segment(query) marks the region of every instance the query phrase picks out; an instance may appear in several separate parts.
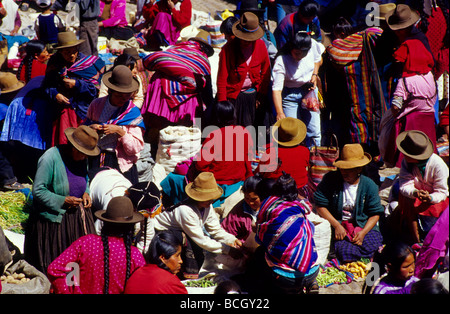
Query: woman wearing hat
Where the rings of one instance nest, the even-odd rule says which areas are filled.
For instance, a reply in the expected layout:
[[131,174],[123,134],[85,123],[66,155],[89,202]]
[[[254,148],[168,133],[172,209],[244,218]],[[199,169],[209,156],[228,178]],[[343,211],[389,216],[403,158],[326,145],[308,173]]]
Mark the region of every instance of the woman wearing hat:
[[93,217],[91,210],[91,198],[89,194],[89,184],[87,162],[87,157],[99,155],[100,151],[97,146],[98,136],[95,131],[83,125],[77,128],[66,128],[65,133],[69,144],[58,145],[47,150],[39,160],[33,184],[33,204],[26,230],[24,251],[27,261],[41,271],[45,273],[49,263],[60,254],[79,237],[91,233],[95,233]]
[[110,72],[104,73],[102,81],[108,89],[108,95],[104,97],[95,99],[89,107],[87,114],[87,119],[85,123],[98,132],[99,136],[99,146],[101,150],[100,155],[89,160],[90,168],[109,167],[119,170],[130,182],[134,184],[138,182],[138,176],[136,164],[140,152],[144,146],[143,134],[145,127],[139,108],[135,106],[132,101],[132,97],[139,87],[139,82],[134,78],[130,69],[124,65],[118,65]]
[[[405,156],[400,170],[399,179],[399,212],[406,225],[406,234],[400,229],[404,226],[401,221],[397,226],[399,234],[403,235],[408,243],[412,244],[422,242],[422,240],[431,227],[426,225],[433,225],[447,207],[449,202],[448,199],[449,194],[448,185],[449,171],[448,166],[441,157],[434,153],[434,147],[433,143],[425,133],[417,130],[411,130],[400,133],[396,140],[397,147]],[[420,219],[423,232],[419,232],[418,222]]]
[[272,136],[276,144],[272,142],[267,145],[265,153],[261,157],[260,162],[254,173],[260,173],[263,177],[277,180],[284,172],[290,174],[296,182],[298,191],[300,196],[311,199],[307,188],[310,153],[309,149],[302,144],[306,136],[307,129],[305,124],[301,120],[290,117],[276,121],[272,129]]
[[219,63],[217,81],[217,101],[231,101],[235,106],[237,120],[237,124],[245,127],[254,125],[256,110],[259,105],[264,103],[266,98],[270,81],[270,61],[266,46],[263,40],[261,39],[264,35],[264,31],[259,23],[259,19],[254,13],[248,12],[244,12],[238,21],[233,25],[232,30],[235,38],[224,45],[219,55]]
[[85,40],[78,40],[74,32],[62,32],[58,34],[58,42],[55,48],[57,52],[53,54],[48,62],[45,78],[43,85],[45,92],[52,102],[53,114],[54,118],[53,127],[52,146],[67,143],[64,133],[64,130],[69,127],[78,127],[86,117],[87,109],[90,103],[97,97],[101,76],[104,71],[104,62],[98,56],[86,56],[79,51],[80,44]]
[[[213,202],[223,194],[222,188],[218,186],[212,172],[201,172],[194,180],[185,187],[185,191],[188,197],[188,200],[164,211],[155,217],[155,232],[166,230],[170,230],[176,233],[181,240],[184,234],[188,242],[187,246],[183,252],[183,259],[185,267],[183,276],[187,277],[197,277],[204,260],[203,250],[217,254],[228,254],[234,258],[238,258],[242,256],[238,249],[243,244],[235,236],[228,233],[220,226],[219,220],[212,206]],[[209,236],[204,233],[203,228],[207,231]],[[186,249],[191,254],[186,254]]]
[[273,78],[272,95],[275,109],[277,116],[277,120],[287,117],[297,118],[305,122],[307,127],[306,142],[307,147],[321,144],[321,131],[320,110],[311,110],[303,107],[302,102],[306,100],[305,96],[307,96],[312,90],[318,104],[317,95],[318,91],[317,86],[317,80],[319,69],[322,63],[322,54],[325,49],[323,45],[315,41],[310,35],[305,32],[298,32],[280,51],[273,68]]
[[[95,217],[104,222],[101,235],[92,234],[81,237],[54,259],[46,272],[56,294],[122,294],[128,280],[133,272],[140,267],[145,265],[145,261],[141,252],[132,244],[132,240],[135,224],[141,222],[144,218],[141,214],[134,211],[134,207],[130,199],[124,195],[112,198],[106,209],[95,212]],[[73,265],[73,273],[68,272],[69,265]]]
[[[395,133],[394,140],[402,131],[413,130],[419,130],[425,132],[432,142],[436,144],[436,132],[435,105],[437,97],[437,88],[434,76],[432,71],[434,66],[434,59],[427,39],[424,33],[419,30],[416,25],[420,18],[417,12],[413,10],[408,6],[403,4],[398,4],[395,9],[386,14],[386,22],[391,30],[395,33],[400,43],[400,45],[394,53],[394,58],[401,70],[401,77],[398,82],[392,97],[391,109],[395,117]],[[390,149],[387,150],[393,152],[385,159],[400,169],[403,156],[396,148],[392,140]]]
[[382,237],[377,224],[384,210],[380,200],[378,186],[368,177],[362,174],[363,167],[371,162],[371,156],[364,152],[360,144],[345,144],[341,153],[341,158],[333,163],[339,170],[327,173],[319,184],[314,195],[314,201],[319,215],[329,221],[332,227],[333,234],[331,252],[334,251],[339,261],[346,263],[360,260],[362,258],[371,258],[382,244]]

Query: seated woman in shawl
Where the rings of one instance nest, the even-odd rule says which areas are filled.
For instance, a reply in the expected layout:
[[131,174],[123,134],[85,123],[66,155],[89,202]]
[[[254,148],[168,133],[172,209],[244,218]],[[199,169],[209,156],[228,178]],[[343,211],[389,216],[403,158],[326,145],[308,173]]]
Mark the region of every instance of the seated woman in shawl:
[[151,0],[143,6],[143,16],[146,22],[150,27],[146,36],[146,38],[149,50],[160,50],[160,46],[167,46],[174,45],[178,40],[181,30],[185,27],[190,25],[192,12],[192,7],[191,0],[163,0],[159,1]]
[[118,170],[133,184],[138,183],[138,174],[136,164],[140,152],[144,146],[143,133],[145,128],[139,108],[135,106],[131,100],[134,93],[139,88],[139,84],[128,67],[124,65],[117,65],[112,72],[106,72],[101,81],[109,88],[108,96],[95,99],[88,108],[87,117],[85,124],[89,125],[99,133],[99,145],[101,152],[98,157],[89,159],[90,169],[101,167],[110,167]]
[[142,60],[145,68],[154,72],[150,80],[144,102],[141,111],[147,125],[158,131],[170,125],[192,126],[195,118],[201,116],[204,106],[208,107],[213,101],[211,78],[211,69],[208,57],[212,56],[214,51],[211,45],[211,35],[206,31],[200,30],[196,37],[191,38],[187,41],[179,43],[163,51],[151,53]]
[[85,40],[78,40],[73,32],[60,32],[58,36],[57,52],[51,57],[47,65],[47,70],[43,86],[47,95],[53,103],[54,113],[52,146],[67,143],[67,139],[64,134],[64,130],[68,127],[77,127],[85,120],[88,107],[91,102],[97,97],[100,84],[100,80],[103,73],[105,65],[102,59],[96,56],[86,56],[79,51],[79,45]]

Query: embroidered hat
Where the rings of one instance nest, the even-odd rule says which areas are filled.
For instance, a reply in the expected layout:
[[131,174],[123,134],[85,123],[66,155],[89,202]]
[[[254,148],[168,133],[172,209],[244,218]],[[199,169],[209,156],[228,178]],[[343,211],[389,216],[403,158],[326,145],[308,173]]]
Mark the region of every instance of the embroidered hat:
[[98,135],[96,131],[90,127],[85,125],[82,125],[77,128],[73,127],[66,128],[64,132],[70,143],[79,151],[88,156],[96,156],[100,154],[100,150],[97,145],[98,141]]
[[112,198],[109,202],[106,210],[98,210],[93,214],[99,219],[106,222],[121,224],[132,224],[143,221],[144,217],[142,214],[135,211],[132,201],[128,197],[124,196],[118,196]]
[[112,90],[123,93],[131,93],[136,91],[139,87],[139,82],[134,78],[131,70],[127,66],[123,65],[117,65],[113,70],[108,72],[103,75],[102,80],[106,87],[110,88]]
[[290,117],[286,117],[286,118],[278,120],[274,125],[272,129],[272,135],[275,141],[279,144],[286,147],[290,147],[295,146],[301,143],[305,139],[307,131],[306,130],[306,126],[301,120],[294,118]]
[[58,49],[60,49],[72,47],[77,46],[84,42],[86,40],[78,39],[77,40],[76,34],[73,32],[70,31],[66,32],[62,32],[58,33],[57,38],[57,45],[53,48]]
[[416,130],[412,130],[408,131],[405,131],[399,134],[396,139],[396,144],[398,148],[404,155],[412,158],[418,160],[425,160],[429,158],[433,154],[434,150],[434,146],[432,142],[429,138],[424,132]]
[[387,13],[385,16],[386,21],[391,30],[398,30],[403,29],[415,24],[420,18],[419,14],[413,10],[407,5],[403,4],[398,4],[395,9]]
[[362,146],[358,143],[348,144],[344,145],[343,150],[342,148],[341,158],[333,163],[333,167],[334,166],[341,169],[350,169],[364,166],[368,164],[373,159],[369,153],[365,153]]
[[198,201],[210,201],[218,199],[223,193],[223,189],[219,186],[217,184],[213,173],[209,172],[201,172],[194,180],[194,181],[188,184],[185,189],[186,194],[192,199]]
[[238,38],[242,40],[249,41],[256,41],[264,36],[264,32],[262,28],[259,23],[259,19],[254,13],[250,12],[246,12],[241,15],[239,20],[233,25],[232,30],[233,34]]

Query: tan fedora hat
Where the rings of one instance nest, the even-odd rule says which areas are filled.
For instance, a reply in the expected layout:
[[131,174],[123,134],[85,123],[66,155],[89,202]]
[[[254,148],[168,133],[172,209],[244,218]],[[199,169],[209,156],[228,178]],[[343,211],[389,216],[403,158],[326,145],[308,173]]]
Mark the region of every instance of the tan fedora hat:
[[406,28],[415,24],[420,18],[419,14],[413,10],[407,5],[403,4],[398,4],[395,9],[386,13],[385,18],[388,25],[392,30],[398,30]]
[[434,150],[434,146],[432,142],[428,136],[424,132],[416,130],[412,130],[408,131],[405,131],[399,134],[396,139],[396,144],[398,148],[404,155],[412,158],[418,160],[425,160],[429,158],[433,154]]
[[72,127],[67,128],[64,132],[70,143],[79,151],[89,156],[96,156],[100,154],[100,150],[97,145],[98,141],[98,135],[96,131],[90,127],[85,125],[82,125],[76,128]]
[[74,32],[62,32],[58,33],[57,38],[57,45],[53,48],[58,49],[60,49],[72,47],[76,46],[84,42],[86,40],[78,39],[77,38]]
[[10,72],[0,72],[0,94],[10,93],[18,90],[24,87],[25,83],[17,79],[16,75]]
[[364,166],[371,162],[372,158],[369,153],[365,153],[362,146],[358,143],[348,144],[344,145],[343,150],[342,148],[341,158],[333,163],[334,166],[341,169],[350,169]]
[[386,14],[396,9],[396,4],[394,3],[388,3],[386,4],[382,4],[378,6],[378,14],[377,16],[372,13],[369,14],[369,16],[376,18],[374,19],[385,20],[386,18]]
[[185,189],[186,194],[192,199],[198,201],[211,201],[219,198],[223,193],[223,189],[219,186],[217,184],[213,173],[209,172],[201,172],[194,180],[194,181],[188,184]]
[[115,91],[123,93],[131,93],[136,91],[139,87],[139,82],[134,78],[131,70],[127,66],[123,65],[118,65],[111,71],[104,74],[102,78],[102,82],[106,85],[105,86]]
[[194,40],[204,44],[205,47],[207,51],[206,52],[207,56],[210,57],[214,54],[214,49],[212,46],[212,42],[211,35],[208,31],[201,29],[200,29],[196,36],[189,38],[190,41]]
[[238,38],[242,40],[249,41],[256,41],[264,36],[264,31],[259,23],[259,19],[254,13],[250,12],[246,12],[241,15],[240,20],[233,24],[232,29],[232,33]]
[[290,117],[286,117],[277,121],[274,125],[272,129],[272,135],[274,140],[279,144],[286,147],[290,147],[295,146],[301,143],[305,139],[307,131],[306,125],[300,120],[295,118]]
[[134,224],[140,222],[144,220],[144,216],[142,214],[135,211],[132,201],[128,197],[124,196],[118,196],[112,198],[109,202],[106,210],[97,210],[94,214],[97,218],[105,222],[115,223],[120,224]]

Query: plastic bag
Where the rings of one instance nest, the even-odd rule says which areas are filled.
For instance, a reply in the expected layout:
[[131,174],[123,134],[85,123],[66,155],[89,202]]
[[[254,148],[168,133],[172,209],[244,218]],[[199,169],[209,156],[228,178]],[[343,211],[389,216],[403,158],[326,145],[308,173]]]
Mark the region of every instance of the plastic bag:
[[320,103],[315,92],[315,90],[310,90],[302,99],[301,104],[302,108],[309,110],[309,111],[320,112]]

